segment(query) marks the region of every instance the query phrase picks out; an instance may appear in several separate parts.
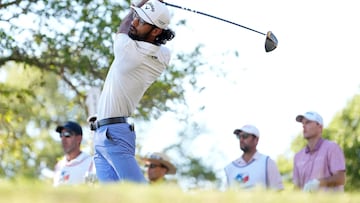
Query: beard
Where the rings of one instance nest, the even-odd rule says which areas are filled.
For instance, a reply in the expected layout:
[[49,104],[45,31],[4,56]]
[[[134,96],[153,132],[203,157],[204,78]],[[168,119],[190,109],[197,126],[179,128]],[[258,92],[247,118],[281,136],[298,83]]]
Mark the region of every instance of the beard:
[[152,29],[146,33],[142,34],[138,34],[136,29],[132,27],[131,28],[128,32],[128,36],[132,39],[138,41],[146,41],[146,39],[147,39],[149,35],[152,30]]
[[245,153],[249,152],[249,147],[245,146],[240,146],[240,149]]
[[144,41],[144,37],[134,34],[129,31],[128,36],[132,39],[138,41]]

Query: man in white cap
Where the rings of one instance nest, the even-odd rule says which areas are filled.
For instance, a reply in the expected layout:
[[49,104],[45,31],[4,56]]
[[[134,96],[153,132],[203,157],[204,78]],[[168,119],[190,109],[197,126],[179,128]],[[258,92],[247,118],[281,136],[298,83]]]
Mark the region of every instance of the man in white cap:
[[225,171],[227,183],[228,187],[237,187],[245,189],[246,188],[260,187],[268,189],[281,190],[285,187],[283,187],[282,179],[277,167],[276,163],[268,156],[262,154],[257,151],[257,146],[259,139],[260,135],[259,131],[255,126],[251,125],[244,125],[242,128],[233,130],[235,134],[240,143],[240,148],[243,152],[242,156],[237,159],[233,161],[225,167]]
[[313,192],[318,190],[327,191],[344,191],[345,177],[345,158],[342,149],[334,142],[322,138],[323,124],[323,119],[317,112],[307,112],[304,114],[296,116],[296,121],[302,123],[303,127],[303,135],[307,142],[307,146],[297,153],[294,158],[293,177],[293,182],[296,187],[308,192]]
[[162,45],[174,38],[174,32],[168,28],[170,21],[170,15],[169,11],[164,3],[158,0],[142,0],[137,6],[131,6],[131,11],[122,21],[118,31],[114,37],[114,59],[112,63],[107,76],[99,99],[97,111],[97,120],[92,121],[92,130],[95,130],[94,139],[94,144],[95,152],[94,159],[96,168],[97,176],[100,182],[128,181],[139,183],[145,183],[146,181],[138,164],[135,158],[135,141],[136,137],[134,127],[128,123],[127,118],[132,115],[140,100],[147,89],[162,73],[169,64],[170,58],[170,51]]
[[167,180],[165,180],[165,175],[170,174],[175,174],[176,172],[176,167],[171,163],[170,159],[166,154],[157,152],[155,152],[144,158],[142,159],[146,162],[145,165],[147,168],[147,176],[149,180],[149,182],[153,184],[154,183],[158,184],[159,183],[163,183]]

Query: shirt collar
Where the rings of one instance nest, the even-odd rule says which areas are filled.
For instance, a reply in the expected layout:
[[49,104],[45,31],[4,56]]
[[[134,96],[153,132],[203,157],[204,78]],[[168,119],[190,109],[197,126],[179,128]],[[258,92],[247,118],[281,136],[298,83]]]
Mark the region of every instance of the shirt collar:
[[[324,140],[325,139],[320,138],[316,144],[313,150],[312,149],[313,152],[319,150],[320,147]],[[305,153],[307,153],[311,152],[310,147],[307,145],[305,149]]]
[[151,55],[155,55],[158,51],[160,48],[160,46],[157,46],[148,42],[140,41],[135,41],[138,47],[142,49],[138,50],[144,53],[144,54]]
[[82,152],[76,157],[76,158],[69,161],[67,161],[66,156],[64,157],[66,161],[66,165],[71,166],[71,165],[75,165],[80,163],[85,159],[87,158],[86,154]]
[[255,160],[259,159],[261,156],[261,155],[257,150],[254,155],[252,157],[248,162],[245,161],[242,156],[240,157],[239,162],[241,164],[248,164]]

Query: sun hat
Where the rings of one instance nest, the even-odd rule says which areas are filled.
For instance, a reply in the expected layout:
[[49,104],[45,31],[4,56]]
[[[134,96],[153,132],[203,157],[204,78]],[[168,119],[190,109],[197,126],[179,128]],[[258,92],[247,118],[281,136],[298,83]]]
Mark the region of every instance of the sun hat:
[[171,163],[170,159],[166,154],[157,152],[154,152],[143,158],[143,160],[151,162],[154,162],[159,163],[165,166],[168,170],[166,174],[175,174],[176,172],[176,167]]
[[305,117],[307,120],[314,121],[318,123],[322,126],[323,126],[323,119],[318,113],[313,111],[309,111],[309,112],[304,113],[306,114],[296,116],[296,121],[298,122],[302,122],[302,121]]
[[237,135],[238,133],[243,132],[255,135],[257,137],[261,136],[260,135],[259,131],[255,126],[251,125],[244,125],[243,127],[239,129],[235,129],[233,133]]
[[66,129],[73,132],[77,135],[82,135],[82,130],[81,126],[77,123],[72,121],[68,121],[63,125],[61,125],[57,126],[56,131],[56,132],[61,133],[63,129]]
[[168,9],[166,5],[158,0],[150,0],[142,6],[140,8],[135,6],[131,6],[140,17],[148,23],[156,26],[162,29],[166,29],[170,22],[170,14]]

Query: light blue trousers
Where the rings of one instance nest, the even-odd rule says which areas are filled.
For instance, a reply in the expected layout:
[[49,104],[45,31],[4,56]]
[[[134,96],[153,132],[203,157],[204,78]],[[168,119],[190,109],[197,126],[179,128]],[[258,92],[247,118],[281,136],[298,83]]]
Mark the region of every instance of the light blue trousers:
[[117,123],[119,124],[114,124],[103,126],[96,130],[94,137],[94,150],[95,148],[94,160],[96,171],[97,177],[100,182],[107,182],[126,181],[138,183],[146,183],[144,176],[135,158],[135,145],[136,135],[134,131],[130,129],[130,125],[127,123]]

